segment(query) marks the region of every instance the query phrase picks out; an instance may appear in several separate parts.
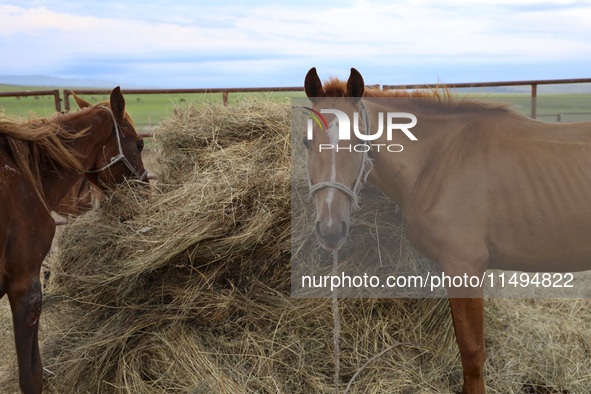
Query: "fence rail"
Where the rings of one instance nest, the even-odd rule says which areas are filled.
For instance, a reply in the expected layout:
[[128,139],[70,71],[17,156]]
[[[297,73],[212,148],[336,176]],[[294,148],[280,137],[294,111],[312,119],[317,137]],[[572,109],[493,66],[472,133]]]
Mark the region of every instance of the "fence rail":
[[[457,83],[447,84],[443,86],[450,88],[462,88],[485,87],[523,86],[531,86],[531,117],[535,119],[537,110],[537,85],[559,84],[591,83],[591,78],[580,78],[578,79],[563,79],[541,80],[512,81],[498,82]],[[442,85],[434,84],[416,84],[414,85],[383,85],[383,90],[400,89],[431,89]]]
[[556,118],[556,122],[562,122],[563,117],[566,115],[590,115],[591,113],[591,112],[559,112],[561,113],[547,114],[539,114],[536,116],[541,117],[554,117]]
[[[224,88],[202,89],[122,89],[122,94],[194,94],[217,93],[222,93],[224,106],[228,104],[228,97],[229,93],[243,93],[266,92],[280,92],[303,91],[303,87],[264,87],[256,88]],[[110,89],[78,89],[74,91],[78,95],[106,94],[110,93]],[[65,88],[64,95],[65,110],[70,111],[70,106],[69,97],[72,95],[73,91]]]
[[[385,90],[400,89],[430,89],[442,86],[450,88],[500,87],[511,86],[531,86],[531,117],[536,119],[537,113],[537,85],[591,83],[591,78],[580,78],[575,79],[532,80],[516,81],[485,82],[438,84],[382,85],[381,88]],[[122,89],[123,94],[191,94],[222,93],[224,106],[228,104],[229,93],[281,92],[288,92],[303,91],[304,87],[253,87],[251,88],[224,88],[202,89]],[[55,107],[58,112],[61,111],[61,100],[59,90],[41,90],[37,91],[0,92],[0,97],[11,97],[38,96],[49,95],[54,96]],[[108,94],[111,89],[76,89],[75,92],[80,95],[97,94]],[[70,97],[74,91],[68,89],[64,89],[64,110],[70,111]],[[369,85],[376,88],[380,88],[380,85]]]
[[61,112],[61,100],[59,90],[55,89],[56,90],[45,90],[23,91],[0,92],[0,97],[15,97],[40,96],[54,96],[55,107],[57,112]]

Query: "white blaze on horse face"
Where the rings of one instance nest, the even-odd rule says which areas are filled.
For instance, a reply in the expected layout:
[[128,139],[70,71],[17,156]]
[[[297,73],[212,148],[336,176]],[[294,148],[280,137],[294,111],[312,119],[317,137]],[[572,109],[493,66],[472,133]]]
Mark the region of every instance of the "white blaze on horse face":
[[[339,138],[339,126],[338,117],[335,117],[330,123],[327,131],[329,138],[330,144],[334,147],[338,146]],[[331,228],[333,224],[332,211],[332,205],[334,198],[335,189],[331,187],[328,191],[326,199],[326,202],[328,210],[328,219],[327,226]],[[331,149],[331,165],[330,182],[336,182],[336,153],[335,149]]]
[[[350,140],[350,123],[349,116],[343,111],[335,109],[321,109],[319,113],[327,113],[334,114],[337,126],[337,139],[340,140]],[[342,130],[338,126],[342,126]]]

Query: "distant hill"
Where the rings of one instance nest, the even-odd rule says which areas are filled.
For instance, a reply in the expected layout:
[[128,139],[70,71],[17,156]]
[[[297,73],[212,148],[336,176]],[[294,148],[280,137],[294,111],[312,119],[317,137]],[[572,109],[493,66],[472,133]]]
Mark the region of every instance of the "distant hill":
[[[0,84],[20,86],[54,87],[75,87],[98,88],[112,88],[121,84],[119,83],[101,80],[65,78],[54,77],[45,75],[26,75],[20,76],[0,75]],[[137,86],[126,84],[124,88],[137,88]]]

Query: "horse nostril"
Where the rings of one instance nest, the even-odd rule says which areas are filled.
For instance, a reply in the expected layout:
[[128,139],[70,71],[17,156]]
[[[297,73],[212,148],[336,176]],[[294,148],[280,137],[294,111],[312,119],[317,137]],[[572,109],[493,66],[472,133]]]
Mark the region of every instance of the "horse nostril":
[[342,227],[341,234],[341,238],[345,238],[348,234],[348,229],[349,225],[347,221],[342,221]]
[[322,226],[321,222],[317,221],[314,226],[316,234],[320,238],[326,238],[328,237],[338,239],[343,239],[347,237],[349,224],[347,221],[342,221],[340,230],[337,225],[331,228],[327,228],[326,226]]

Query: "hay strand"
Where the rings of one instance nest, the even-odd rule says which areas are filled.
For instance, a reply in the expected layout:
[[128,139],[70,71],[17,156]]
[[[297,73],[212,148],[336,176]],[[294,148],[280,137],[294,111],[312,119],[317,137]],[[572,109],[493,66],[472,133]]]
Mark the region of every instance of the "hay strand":
[[[45,261],[52,275],[46,285],[40,335],[42,339],[41,350],[45,369],[44,386],[47,393],[81,392],[104,393],[181,393],[236,392],[287,393],[332,392],[335,388],[335,360],[330,348],[335,333],[331,299],[300,299],[291,297],[291,235],[293,227],[309,225],[312,207],[306,189],[291,189],[291,149],[300,149],[289,142],[290,108],[287,104],[250,101],[227,107],[210,105],[180,107],[155,131],[156,167],[151,169],[160,179],[148,200],[136,197],[126,186],[112,194],[104,207],[77,218],[62,231],[56,251]],[[343,299],[338,300],[340,323],[339,380],[348,381],[347,392],[452,392],[461,390],[462,372],[447,299]],[[591,379],[591,306],[588,300],[486,300],[485,307],[487,358],[485,369],[487,388],[493,392],[587,392]],[[395,205],[381,197],[370,203],[362,194],[361,209],[355,213],[352,236],[379,237],[382,264],[394,264],[400,259],[418,259],[403,233],[402,218]],[[4,334],[6,360],[0,368],[0,386],[7,392],[18,392],[16,367],[8,309],[5,303],[0,328]],[[339,252],[340,265],[351,266],[365,256],[351,256]],[[291,221],[291,196],[304,208]],[[323,251],[316,251],[318,260],[329,261]],[[389,230],[376,233],[376,225]],[[362,193],[373,193],[367,186]]]

